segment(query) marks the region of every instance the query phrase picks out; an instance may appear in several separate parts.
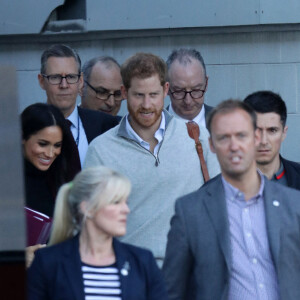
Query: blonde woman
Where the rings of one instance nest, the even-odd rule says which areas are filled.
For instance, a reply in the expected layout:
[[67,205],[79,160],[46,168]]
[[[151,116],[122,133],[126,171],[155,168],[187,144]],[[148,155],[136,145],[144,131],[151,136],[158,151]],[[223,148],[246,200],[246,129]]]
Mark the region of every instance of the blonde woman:
[[29,300],[41,299],[70,300],[96,299],[127,300],[131,299],[144,300],[165,300],[167,296],[162,277],[151,252],[134,246],[119,242],[114,237],[121,236],[126,233],[126,223],[129,211],[127,200],[131,187],[129,180],[125,177],[105,167],[98,167],[84,170],[76,176],[72,183],[63,185],[58,194],[55,207],[53,228],[49,242],[51,246],[37,251],[32,265],[28,271],[28,292]]

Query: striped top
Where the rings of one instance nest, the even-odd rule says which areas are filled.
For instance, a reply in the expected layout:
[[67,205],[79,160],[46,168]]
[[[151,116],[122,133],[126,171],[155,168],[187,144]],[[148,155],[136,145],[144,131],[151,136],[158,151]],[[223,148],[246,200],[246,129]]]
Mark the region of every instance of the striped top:
[[85,300],[121,300],[121,287],[119,271],[116,266],[116,263],[108,266],[94,266],[82,263],[82,269]]

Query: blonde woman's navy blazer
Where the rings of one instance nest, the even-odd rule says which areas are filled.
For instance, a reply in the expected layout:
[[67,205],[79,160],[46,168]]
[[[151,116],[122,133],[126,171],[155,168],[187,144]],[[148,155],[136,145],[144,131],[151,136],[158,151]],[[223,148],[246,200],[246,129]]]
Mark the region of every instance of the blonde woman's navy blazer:
[[[28,271],[28,300],[84,300],[84,291],[79,250],[79,239],[77,235],[76,237],[59,244],[46,248],[37,251],[32,265]],[[120,271],[120,278],[122,290],[122,300],[164,300],[168,299],[161,273],[156,264],[154,257],[150,251],[120,242],[114,239],[113,246],[117,260],[117,268],[120,270],[126,268],[128,275],[124,276]]]

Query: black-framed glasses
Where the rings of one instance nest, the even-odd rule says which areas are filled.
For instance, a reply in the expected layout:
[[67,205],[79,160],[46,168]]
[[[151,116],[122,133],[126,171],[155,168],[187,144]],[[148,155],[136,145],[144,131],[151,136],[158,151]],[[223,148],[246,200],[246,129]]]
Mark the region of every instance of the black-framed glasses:
[[94,88],[90,83],[85,80],[85,82],[96,94],[96,98],[101,99],[99,100],[104,100],[104,101],[108,100],[110,96],[113,96],[115,101],[122,101],[123,99],[122,94],[120,90],[115,91],[114,93],[110,93],[108,90],[103,88],[99,89]]
[[173,98],[177,100],[181,100],[185,99],[186,95],[188,94],[192,97],[190,98],[197,99],[202,98],[205,92],[207,83],[207,81],[203,90],[201,89],[194,89],[190,91],[186,91],[185,89],[172,91],[170,88],[169,91]]
[[50,84],[55,85],[61,84],[62,80],[65,78],[67,83],[70,84],[74,84],[78,82],[81,75],[82,74],[68,74],[65,76],[59,75],[61,74],[56,74],[50,75],[42,74],[43,77],[47,79]]

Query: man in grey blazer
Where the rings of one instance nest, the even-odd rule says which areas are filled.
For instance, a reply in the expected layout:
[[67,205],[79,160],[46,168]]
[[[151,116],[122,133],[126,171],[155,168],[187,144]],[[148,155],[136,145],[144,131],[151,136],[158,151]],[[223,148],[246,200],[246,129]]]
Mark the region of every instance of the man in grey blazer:
[[256,117],[254,111],[243,102],[229,100],[219,104],[211,113],[207,125],[211,135],[210,140],[211,150],[216,153],[221,167],[221,174],[212,179],[197,191],[181,198],[176,203],[175,214],[171,221],[165,260],[163,268],[170,299],[216,300],[221,299],[248,300],[256,299],[289,300],[300,299],[300,195],[299,191],[271,182],[257,170],[255,160],[255,149],[260,140],[259,132],[256,128]]

